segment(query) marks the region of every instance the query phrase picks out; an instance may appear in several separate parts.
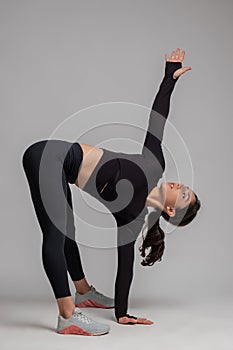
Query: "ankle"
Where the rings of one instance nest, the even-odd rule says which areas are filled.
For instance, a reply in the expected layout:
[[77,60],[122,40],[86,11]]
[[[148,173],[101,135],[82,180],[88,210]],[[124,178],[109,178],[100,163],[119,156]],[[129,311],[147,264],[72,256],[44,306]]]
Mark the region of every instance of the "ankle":
[[91,287],[87,281],[85,277],[82,279],[77,281],[73,281],[75,286],[76,292],[80,294],[84,294],[88,292],[91,288]]
[[85,294],[86,293],[91,290],[91,289],[90,285],[89,287],[81,289],[77,289],[76,292],[81,295]]
[[64,311],[60,312],[60,316],[61,316],[66,319],[70,318],[70,316],[71,318],[74,312],[74,309],[70,311]]
[[59,311],[59,313],[62,317],[67,318],[71,317],[74,311],[75,307],[75,305],[72,297],[70,296],[65,297],[57,298],[57,302]]

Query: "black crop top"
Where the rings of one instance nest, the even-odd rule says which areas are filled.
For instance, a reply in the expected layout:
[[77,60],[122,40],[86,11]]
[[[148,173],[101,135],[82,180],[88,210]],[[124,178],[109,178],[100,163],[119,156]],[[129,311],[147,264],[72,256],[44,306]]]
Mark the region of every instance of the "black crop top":
[[130,154],[119,152],[115,152],[102,148],[104,152],[101,158],[82,189],[97,199],[108,208],[117,222],[118,266],[115,284],[115,315],[117,319],[127,314],[128,302],[128,297],[133,275],[134,251],[135,242],[143,226],[148,210],[145,206],[146,199],[152,188],[156,186],[165,169],[165,163],[161,146],[166,121],[169,111],[170,101],[170,97],[178,78],[174,80],[172,76],[174,71],[182,67],[182,62],[166,62],[165,73],[164,77],[161,83],[153,104],[149,119],[149,123],[141,154]]

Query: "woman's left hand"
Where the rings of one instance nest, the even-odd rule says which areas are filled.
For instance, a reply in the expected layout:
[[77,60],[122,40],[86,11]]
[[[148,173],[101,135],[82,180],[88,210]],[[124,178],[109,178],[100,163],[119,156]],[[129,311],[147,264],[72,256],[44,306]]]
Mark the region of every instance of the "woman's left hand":
[[[176,48],[178,49],[176,51],[172,51],[172,52],[170,59],[169,56],[166,52],[165,57],[166,61],[171,62],[182,62],[184,58],[185,54],[185,51],[182,51],[181,55],[180,52],[180,48]],[[175,71],[173,75],[173,79],[176,79],[181,75],[187,71],[192,69],[191,67],[187,66],[185,67],[183,67]]]

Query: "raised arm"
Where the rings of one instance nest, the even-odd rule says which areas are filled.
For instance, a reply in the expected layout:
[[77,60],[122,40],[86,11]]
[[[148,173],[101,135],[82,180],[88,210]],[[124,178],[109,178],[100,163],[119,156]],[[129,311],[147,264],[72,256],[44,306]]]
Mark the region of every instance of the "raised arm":
[[182,68],[182,62],[185,55],[185,51],[182,51],[180,56],[180,50],[178,47],[176,51],[177,52],[173,51],[170,58],[167,54],[165,54],[166,64],[164,77],[159,87],[157,94],[153,103],[151,112],[150,114],[148,128],[143,146],[142,153],[146,157],[153,159],[154,155],[160,163],[163,168],[165,168],[164,160],[161,147],[161,143],[163,138],[164,128],[169,112],[171,95],[177,81],[181,75],[192,68],[187,66]]

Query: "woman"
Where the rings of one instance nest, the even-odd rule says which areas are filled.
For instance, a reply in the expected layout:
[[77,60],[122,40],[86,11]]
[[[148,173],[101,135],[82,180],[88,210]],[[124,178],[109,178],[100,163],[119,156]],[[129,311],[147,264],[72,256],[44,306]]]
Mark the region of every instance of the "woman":
[[[174,225],[183,226],[192,221],[200,207],[200,202],[197,196],[189,187],[179,183],[163,182],[160,187],[156,186],[165,169],[165,163],[161,146],[165,125],[169,111],[171,93],[179,77],[192,67],[181,67],[185,52],[177,48],[169,57],[166,53],[165,58],[166,62],[165,73],[152,107],[147,131],[141,154],[128,154],[120,152],[115,152],[85,144],[75,143],[59,140],[44,140],[36,142],[28,147],[23,154],[22,162],[29,185],[33,203],[43,235],[42,256],[44,268],[54,293],[59,309],[57,332],[65,334],[99,335],[108,333],[110,329],[108,325],[95,321],[83,313],[80,308],[89,306],[107,308],[115,307],[115,316],[119,324],[152,324],[153,322],[145,318],[138,318],[127,313],[129,292],[133,274],[134,246],[138,235],[142,229],[149,206],[153,207],[157,210],[148,215],[148,223],[147,234],[140,249],[143,258],[142,265],[153,265],[156,261],[160,261],[164,250],[164,233],[159,224],[160,215]],[[74,184],[100,201],[112,212],[117,224],[117,238],[118,266],[115,284],[115,295],[114,299],[107,297],[88,284],[82,268],[78,247],[75,241],[75,232],[71,194],[69,183]],[[68,283],[67,269],[76,288],[75,301],[72,299]]]

